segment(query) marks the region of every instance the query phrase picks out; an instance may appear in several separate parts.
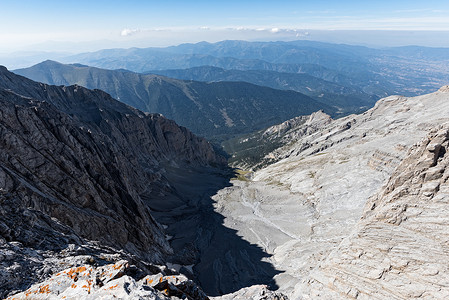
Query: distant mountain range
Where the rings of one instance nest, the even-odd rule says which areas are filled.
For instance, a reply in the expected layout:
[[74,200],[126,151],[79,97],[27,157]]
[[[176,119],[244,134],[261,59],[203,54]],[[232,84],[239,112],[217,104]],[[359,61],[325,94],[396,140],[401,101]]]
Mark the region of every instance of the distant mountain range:
[[222,68],[207,66],[186,69],[164,70],[156,70],[147,72],[147,74],[155,74],[185,80],[194,80],[207,82],[230,81],[241,81],[283,90],[293,90],[309,96],[320,102],[336,107],[341,114],[354,113],[365,110],[373,105],[378,98],[374,95],[368,94],[364,92],[359,88],[355,86],[346,86],[336,83],[318,78],[305,73],[291,73],[262,70],[249,70],[245,71],[239,70],[227,70]]
[[158,112],[200,135],[222,141],[237,135],[250,133],[301,115],[306,115],[319,110],[323,110],[334,117],[361,112],[371,107],[379,98],[393,94],[409,96],[432,92],[449,81],[449,55],[445,48],[407,47],[381,49],[307,41],[277,42],[224,41],[216,43],[185,44],[163,48],[151,48],[111,49],[65,57],[61,61],[75,64],[65,65],[47,61],[27,69],[16,70],[17,73],[42,82],[66,85],[75,84],[104,90],[123,102],[147,112]]
[[335,113],[337,109],[297,92],[288,90],[279,90],[243,82],[213,82],[209,83],[193,81],[184,81],[161,76],[140,74],[127,71],[114,71],[79,65],[66,65],[51,61],[47,61],[26,69],[17,70],[14,72],[34,80],[57,85],[66,85],[77,84],[93,89],[100,89],[109,93],[114,97],[127,104],[144,111],[160,113],[200,135],[221,140],[233,135],[247,133],[262,129],[299,115],[307,115],[318,110],[323,110],[331,114]]
[[303,73],[349,87],[356,87],[369,94],[381,97],[393,94],[401,94],[409,96],[432,92],[449,81],[449,51],[444,48],[432,48],[416,46],[378,49],[356,46],[307,41],[277,42],[222,41],[217,43],[211,43],[203,42],[195,44],[184,44],[177,46],[162,48],[150,48],[112,49],[82,54],[61,58],[62,63],[81,63],[93,66],[110,69],[125,69],[138,72],[146,72],[152,70],[185,69],[203,66],[211,66],[231,70],[266,70],[287,73]]

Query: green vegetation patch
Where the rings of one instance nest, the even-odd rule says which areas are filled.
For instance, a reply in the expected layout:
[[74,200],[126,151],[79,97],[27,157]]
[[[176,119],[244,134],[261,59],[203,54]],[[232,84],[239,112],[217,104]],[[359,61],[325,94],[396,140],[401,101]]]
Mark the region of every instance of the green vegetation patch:
[[232,180],[249,181],[251,180],[248,178],[251,173],[251,171],[244,170],[240,169],[236,169],[234,173],[235,175],[236,176],[230,179]]

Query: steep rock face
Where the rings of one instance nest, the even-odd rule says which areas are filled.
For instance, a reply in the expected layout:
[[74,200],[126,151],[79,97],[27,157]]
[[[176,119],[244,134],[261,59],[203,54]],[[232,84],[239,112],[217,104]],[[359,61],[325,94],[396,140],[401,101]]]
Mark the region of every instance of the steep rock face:
[[[99,256],[103,252],[114,252],[106,247],[122,249],[143,262],[159,262],[172,251],[166,240],[161,227],[151,216],[148,204],[165,194],[175,195],[176,191],[170,185],[165,176],[164,164],[175,164],[180,171],[189,166],[220,165],[225,163],[224,159],[215,153],[209,143],[159,115],[148,115],[131,108],[113,99],[106,93],[99,91],[91,91],[77,86],[59,87],[40,84],[13,74],[2,67],[0,71],[0,144],[2,150],[0,154],[0,234],[1,255],[9,259],[2,260],[3,269],[0,273],[0,289],[3,294],[26,287],[31,282],[57,270],[58,265],[49,266],[47,274],[41,274],[47,257],[71,246],[89,248],[82,251]],[[20,248],[20,260],[10,252]]]
[[[51,103],[59,110],[71,116],[75,116],[79,120],[96,126],[100,132],[113,137],[115,141],[121,142],[126,141],[132,146],[135,142],[146,143],[141,146],[135,146],[131,148],[138,154],[143,154],[158,159],[167,159],[176,158],[176,160],[202,164],[213,163],[224,164],[223,158],[215,155],[213,150],[206,140],[196,137],[187,129],[179,126],[174,122],[156,114],[147,114],[132,108],[113,99],[106,93],[98,90],[92,91],[78,86],[60,87],[52,86],[34,82],[9,72],[2,68],[0,87],[10,90],[23,96]],[[140,136],[136,133],[140,131]]]
[[[332,122],[332,118],[322,111],[318,111],[308,116],[301,116],[286,121],[278,125],[275,125],[261,131],[229,140],[223,143],[225,149],[233,154],[229,161],[234,167],[238,167],[247,170],[256,170],[278,161],[287,156],[284,149],[294,141],[298,140],[304,137],[320,131]],[[301,151],[310,146],[307,144],[303,144]]]
[[222,190],[213,198],[216,200],[215,209],[225,216],[224,225],[233,229],[250,242],[260,246],[268,253],[273,255],[270,260],[277,269],[286,271],[275,276],[275,280],[282,292],[286,292],[293,300],[308,295],[310,272],[334,250],[352,231],[355,225],[362,215],[366,201],[382,187],[406,155],[410,146],[422,139],[434,127],[449,121],[449,94],[442,90],[434,93],[412,98],[393,96],[378,101],[375,107],[360,115],[354,115],[332,121],[318,130],[304,134],[268,154],[280,160],[277,162],[233,181],[233,186]]
[[312,272],[310,281],[311,290],[308,298],[313,299],[387,299],[408,299],[412,298],[445,299],[449,297],[449,268],[447,264],[449,249],[448,241],[449,235],[449,216],[447,208],[449,201],[449,159],[446,151],[449,145],[449,124],[447,123],[432,132],[421,142],[413,146],[406,157],[394,172],[385,187],[368,201],[363,216],[353,233],[343,241],[335,251]]

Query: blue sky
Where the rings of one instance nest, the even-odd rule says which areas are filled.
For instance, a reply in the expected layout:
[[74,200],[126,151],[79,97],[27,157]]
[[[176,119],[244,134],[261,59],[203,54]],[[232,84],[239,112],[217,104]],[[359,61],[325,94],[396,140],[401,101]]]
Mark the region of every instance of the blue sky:
[[[56,0],[0,0],[0,10],[2,14],[0,21],[0,51],[29,50],[58,50],[71,51],[94,50],[89,48],[163,46],[188,42],[195,42],[204,40],[212,42],[225,39],[270,40],[285,40],[302,38],[315,39],[326,39],[326,30],[331,37],[341,35],[344,43],[344,33],[330,34],[336,30],[384,30],[393,31],[406,30],[410,32],[428,30],[436,31],[449,30],[449,0],[407,1],[381,0],[363,1],[341,0],[257,1],[187,1],[165,0],[156,1],[80,0],[76,1]],[[439,41],[434,42],[449,45],[449,39],[444,37]],[[418,33],[415,38],[418,42],[411,39],[409,44],[418,44],[419,40]],[[407,39],[403,38],[400,43],[407,43]],[[361,40],[360,44],[368,43]]]

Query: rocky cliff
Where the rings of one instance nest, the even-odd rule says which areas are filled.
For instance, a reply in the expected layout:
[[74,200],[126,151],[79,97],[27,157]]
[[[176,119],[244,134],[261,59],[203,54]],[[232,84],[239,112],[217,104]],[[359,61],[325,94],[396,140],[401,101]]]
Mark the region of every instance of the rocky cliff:
[[[276,162],[289,155],[285,149],[292,145],[292,141],[296,141],[320,131],[332,122],[332,118],[322,111],[318,111],[310,115],[297,117],[286,121],[280,124],[272,126],[264,130],[247,135],[242,136],[223,142],[224,149],[232,153],[232,157],[228,160],[232,166],[248,170],[256,170]],[[296,150],[301,151],[310,146],[306,143]]]
[[382,190],[368,201],[361,219],[353,231],[312,273],[309,282],[311,289],[308,299],[409,299],[413,298],[436,299],[445,299],[449,297],[449,269],[447,264],[449,249],[448,241],[449,235],[449,215],[447,211],[449,200],[449,159],[447,153],[449,138],[449,123],[439,126],[420,142],[412,146],[407,156],[397,168]]
[[0,71],[0,195],[0,296],[22,289],[66,267],[70,267],[85,259],[97,263],[126,258],[150,273],[153,267],[149,263],[162,263],[164,258],[173,253],[160,226],[152,216],[149,208],[153,201],[176,196],[176,190],[167,179],[169,173],[163,165],[171,165],[175,173],[192,167],[224,165],[224,158],[216,154],[209,143],[161,116],[142,113],[113,99],[107,94],[98,90],[92,91],[78,86],[58,87],[37,83],[11,73],[1,66]]

